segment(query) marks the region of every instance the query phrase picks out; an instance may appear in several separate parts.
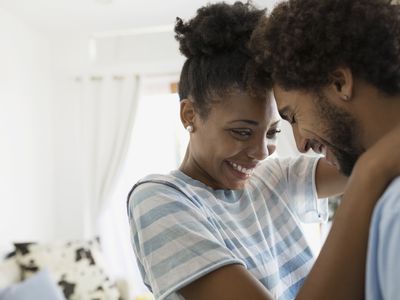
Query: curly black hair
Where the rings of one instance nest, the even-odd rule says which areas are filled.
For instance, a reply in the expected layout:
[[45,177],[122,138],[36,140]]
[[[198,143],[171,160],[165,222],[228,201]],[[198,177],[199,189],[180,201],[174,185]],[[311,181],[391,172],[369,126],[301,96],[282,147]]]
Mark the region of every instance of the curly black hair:
[[178,17],[175,25],[176,39],[179,43],[181,52],[187,58],[182,68],[179,85],[179,96],[181,100],[191,98],[194,102],[199,112],[201,117],[205,118],[209,111],[210,105],[216,98],[222,96],[233,88],[247,91],[246,66],[252,57],[248,47],[251,35],[260,19],[265,15],[265,10],[258,9],[249,2],[245,3],[237,2],[231,5],[221,2],[199,8],[195,17],[186,22]]
[[255,56],[255,60],[259,65],[258,75],[266,82],[275,82],[287,90],[296,89],[319,91],[333,80],[331,74],[339,67],[349,67],[355,77],[362,79],[388,95],[397,95],[400,91],[400,6],[387,0],[290,0],[277,5],[269,17],[254,32],[251,42],[251,48]]

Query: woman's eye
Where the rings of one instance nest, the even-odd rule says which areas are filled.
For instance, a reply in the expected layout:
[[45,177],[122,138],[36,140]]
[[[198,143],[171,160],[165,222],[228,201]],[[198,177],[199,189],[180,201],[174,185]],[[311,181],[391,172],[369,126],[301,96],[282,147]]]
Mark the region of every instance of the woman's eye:
[[267,137],[268,139],[272,139],[276,138],[277,134],[281,132],[281,130],[279,129],[274,129],[267,133]]
[[233,135],[242,139],[247,138],[252,134],[251,130],[237,129],[233,129],[230,131],[234,134]]

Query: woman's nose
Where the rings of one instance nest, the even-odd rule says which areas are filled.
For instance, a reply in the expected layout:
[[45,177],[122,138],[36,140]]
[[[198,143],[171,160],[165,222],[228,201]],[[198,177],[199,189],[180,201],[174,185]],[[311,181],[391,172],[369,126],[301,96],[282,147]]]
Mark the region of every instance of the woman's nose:
[[259,161],[263,160],[270,155],[270,150],[274,150],[272,152],[275,150],[269,145],[268,144],[268,140],[264,138],[263,139],[255,142],[249,147],[247,152],[248,156]]

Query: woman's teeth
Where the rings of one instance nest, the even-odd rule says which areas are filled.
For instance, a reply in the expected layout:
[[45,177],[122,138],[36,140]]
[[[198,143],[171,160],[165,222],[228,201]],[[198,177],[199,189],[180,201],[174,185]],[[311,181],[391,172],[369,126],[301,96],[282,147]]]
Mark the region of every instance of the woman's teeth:
[[236,170],[242,173],[247,175],[251,175],[253,173],[254,169],[255,168],[247,169],[244,167],[232,162],[229,162],[232,167]]

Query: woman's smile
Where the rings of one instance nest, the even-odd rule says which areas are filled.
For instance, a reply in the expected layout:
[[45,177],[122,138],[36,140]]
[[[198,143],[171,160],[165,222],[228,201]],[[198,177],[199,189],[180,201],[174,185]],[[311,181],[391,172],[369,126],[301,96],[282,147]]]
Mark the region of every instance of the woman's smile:
[[248,165],[237,163],[227,160],[229,161],[227,161],[229,165],[233,170],[236,175],[240,176],[240,178],[246,179],[250,177],[252,174],[255,168],[256,164]]

